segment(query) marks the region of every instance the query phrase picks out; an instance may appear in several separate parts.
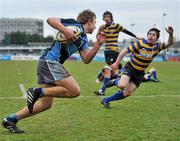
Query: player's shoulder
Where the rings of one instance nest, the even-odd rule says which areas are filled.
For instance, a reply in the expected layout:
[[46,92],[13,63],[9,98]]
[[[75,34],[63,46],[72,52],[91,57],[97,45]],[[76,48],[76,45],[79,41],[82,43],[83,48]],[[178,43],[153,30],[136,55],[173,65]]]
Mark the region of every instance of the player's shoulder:
[[141,45],[144,44],[148,44],[148,41],[145,39],[139,39],[141,40],[137,40],[136,42]]
[[111,27],[113,28],[120,29],[124,29],[122,25],[119,23],[112,23]]
[[113,21],[113,25],[122,25],[119,23],[114,23]]
[[120,23],[113,23],[114,26],[118,26],[122,27],[122,24]]

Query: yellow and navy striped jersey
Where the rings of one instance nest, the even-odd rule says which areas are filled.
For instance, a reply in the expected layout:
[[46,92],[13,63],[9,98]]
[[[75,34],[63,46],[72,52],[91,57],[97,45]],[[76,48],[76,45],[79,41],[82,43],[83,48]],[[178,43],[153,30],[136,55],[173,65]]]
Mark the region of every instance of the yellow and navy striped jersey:
[[123,28],[120,24],[116,23],[112,23],[111,25],[107,27],[105,24],[103,27],[103,32],[105,33],[106,41],[105,39],[106,49],[108,49],[112,50],[120,52],[119,51],[118,44],[118,40],[119,32],[121,32],[125,30],[125,28]]
[[138,40],[140,41],[136,42],[132,45],[131,45],[127,48],[129,53],[132,53],[130,60],[131,65],[136,69],[140,71],[144,71],[149,65],[153,59],[161,50],[165,49],[164,43],[156,43],[155,45],[151,46],[148,44],[147,40]]

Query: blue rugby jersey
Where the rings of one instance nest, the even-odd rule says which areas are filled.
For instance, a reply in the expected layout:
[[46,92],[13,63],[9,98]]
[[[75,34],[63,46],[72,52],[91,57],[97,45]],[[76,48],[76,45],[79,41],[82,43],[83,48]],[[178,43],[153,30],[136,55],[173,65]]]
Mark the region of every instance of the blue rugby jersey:
[[151,46],[148,44],[147,40],[143,39],[145,40],[140,40],[131,45],[127,48],[129,53],[132,53],[130,60],[131,65],[136,69],[140,71],[144,71],[149,65],[152,61],[154,57],[158,55],[158,54],[161,50],[165,49],[164,43],[156,43],[155,45]]
[[41,59],[52,60],[59,61],[62,65],[66,59],[67,60],[74,52],[81,51],[81,50],[89,48],[87,36],[84,32],[84,28],[83,28],[82,24],[81,24],[74,19],[61,19],[61,23],[65,26],[75,26],[79,27],[82,33],[79,38],[75,41],[70,43],[61,43],[55,40],[50,48],[46,50],[40,58]]

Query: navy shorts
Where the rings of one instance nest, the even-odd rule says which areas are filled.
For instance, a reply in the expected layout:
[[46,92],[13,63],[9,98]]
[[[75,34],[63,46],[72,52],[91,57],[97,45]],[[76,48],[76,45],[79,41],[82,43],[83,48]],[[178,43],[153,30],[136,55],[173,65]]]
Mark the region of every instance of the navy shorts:
[[125,70],[123,72],[124,75],[128,75],[130,77],[130,81],[131,81],[138,87],[139,87],[141,83],[144,78],[144,77],[145,72],[143,71],[139,71],[134,68],[130,63],[129,61],[125,66]]
[[57,61],[53,61],[49,60],[40,59],[38,63],[37,72],[38,80],[38,84],[54,84],[55,81],[60,80],[61,80],[70,76],[71,76],[70,74],[64,67],[61,63]]
[[119,54],[119,52],[112,50],[106,50],[104,51],[105,59],[106,63],[109,65],[113,64],[116,60]]

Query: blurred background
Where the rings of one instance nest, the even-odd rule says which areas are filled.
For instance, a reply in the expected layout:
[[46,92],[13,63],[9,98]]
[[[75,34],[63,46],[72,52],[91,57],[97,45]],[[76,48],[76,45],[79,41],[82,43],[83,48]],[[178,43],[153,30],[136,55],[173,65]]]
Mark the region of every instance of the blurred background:
[[[174,30],[174,38],[175,42],[172,48],[169,49],[162,52],[156,57],[154,61],[180,61],[180,0],[85,0],[87,1],[79,0],[0,0],[0,60],[37,60],[44,49],[50,46],[57,32],[57,31],[48,25],[46,21],[48,17],[71,18],[76,18],[79,12],[85,9],[91,9],[96,13],[97,19],[96,29],[92,35],[88,35],[90,47],[96,40],[96,34],[98,29],[100,25],[104,23],[102,19],[103,13],[107,10],[113,12],[114,22],[119,23],[124,27],[138,36],[146,38],[147,31],[151,28],[155,27],[161,30],[161,36],[159,40],[162,42],[167,41],[168,35],[165,30],[165,27],[169,26],[173,26]],[[128,46],[135,40],[131,38],[123,33],[120,33],[119,38],[119,46],[121,49]],[[103,61],[104,59],[103,50],[105,49],[103,45],[94,60],[97,61]],[[76,60],[80,60],[79,54],[75,54],[69,59]]]

